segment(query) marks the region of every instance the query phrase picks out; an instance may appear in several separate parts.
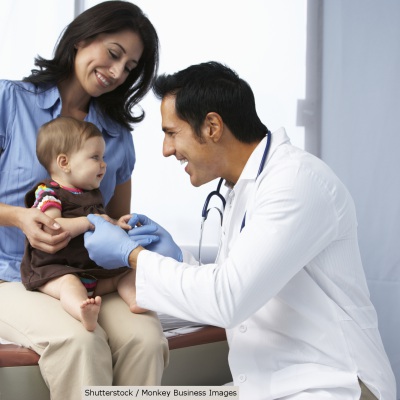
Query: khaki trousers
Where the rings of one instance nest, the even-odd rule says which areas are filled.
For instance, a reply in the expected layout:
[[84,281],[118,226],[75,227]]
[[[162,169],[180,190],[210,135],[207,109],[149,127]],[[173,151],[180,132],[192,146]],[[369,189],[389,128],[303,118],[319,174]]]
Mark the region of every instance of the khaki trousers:
[[375,395],[371,392],[361,380],[359,380],[359,382],[361,389],[361,395],[360,400],[378,400]]
[[99,317],[99,324],[94,332],[88,332],[81,324],[62,309],[60,301],[42,293],[27,291],[21,283],[0,281],[0,337],[32,349],[41,355],[39,366],[43,377],[49,389],[52,400],[73,400],[80,399],[82,386],[131,386],[160,385],[163,371],[168,363],[168,343],[162,331],[161,325],[155,313],[132,314],[124,301],[115,293],[104,296]]

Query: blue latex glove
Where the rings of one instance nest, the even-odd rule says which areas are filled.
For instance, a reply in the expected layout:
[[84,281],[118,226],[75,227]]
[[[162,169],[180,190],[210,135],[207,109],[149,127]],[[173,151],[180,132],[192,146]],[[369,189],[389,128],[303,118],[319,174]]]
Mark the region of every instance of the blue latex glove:
[[131,238],[124,230],[117,226],[110,223],[101,217],[96,215],[90,214],[87,218],[95,227],[95,231],[87,231],[84,235],[84,242],[90,258],[100,266],[106,269],[112,269],[124,266],[129,266],[128,258],[132,250],[139,246],[145,246],[159,239],[157,235],[143,234],[135,238]]
[[[129,220],[128,224],[136,227],[127,232],[133,241],[138,237],[145,235],[153,234],[158,236],[159,240],[145,246],[147,250],[159,253],[164,256],[173,258],[181,263],[183,259],[182,251],[174,241],[168,231],[146,216],[139,214],[133,214],[131,219]],[[139,222],[141,226],[136,226]]]

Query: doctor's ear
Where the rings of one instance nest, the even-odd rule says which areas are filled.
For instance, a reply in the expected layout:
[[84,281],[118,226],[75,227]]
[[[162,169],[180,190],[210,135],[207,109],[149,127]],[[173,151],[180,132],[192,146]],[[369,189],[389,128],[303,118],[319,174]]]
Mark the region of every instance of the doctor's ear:
[[206,115],[203,126],[204,131],[204,135],[210,139],[214,142],[218,142],[220,139],[222,135],[224,125],[223,121],[221,117],[218,113],[214,112],[211,112]]
[[66,154],[59,154],[57,157],[57,166],[66,173],[70,173],[70,169],[68,157]]

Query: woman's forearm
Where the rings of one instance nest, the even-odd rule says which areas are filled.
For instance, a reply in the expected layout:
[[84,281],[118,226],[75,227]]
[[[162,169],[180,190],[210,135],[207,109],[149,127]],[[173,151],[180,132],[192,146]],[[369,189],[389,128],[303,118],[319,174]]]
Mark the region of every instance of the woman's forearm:
[[7,205],[9,204],[0,203],[0,226],[11,226],[20,227],[18,216],[18,213],[23,209],[22,207]]

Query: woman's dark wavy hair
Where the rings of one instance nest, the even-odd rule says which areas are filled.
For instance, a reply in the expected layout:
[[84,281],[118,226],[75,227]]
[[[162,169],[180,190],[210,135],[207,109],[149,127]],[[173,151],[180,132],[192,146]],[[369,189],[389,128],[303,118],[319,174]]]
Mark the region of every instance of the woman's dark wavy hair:
[[39,87],[44,87],[56,84],[70,77],[74,70],[74,63],[76,51],[75,44],[85,40],[92,40],[99,34],[117,32],[128,29],[138,34],[141,38],[144,48],[143,53],[136,68],[131,71],[124,83],[111,92],[99,96],[96,101],[103,113],[130,129],[130,124],[142,121],[145,114],[142,109],[140,115],[134,117],[132,110],[143,98],[150,89],[157,73],[159,62],[159,44],[157,32],[149,20],[143,13],[141,9],[130,2],[124,1],[111,0],[99,4],[85,11],[78,16],[69,24],[61,35],[55,48],[53,59],[48,60],[38,56],[35,60],[35,65],[40,69],[33,69],[31,75],[24,78],[25,82],[30,82]]
[[240,141],[246,143],[252,143],[262,140],[268,132],[267,127],[262,123],[257,114],[254,96],[251,87],[231,69],[221,63],[210,61],[210,62],[193,65],[172,75],[162,75],[157,78],[153,87],[154,94],[161,99],[169,95],[175,96],[175,110],[178,117],[190,124],[197,136],[201,139],[201,128],[208,113],[215,112],[219,114],[234,136]]

